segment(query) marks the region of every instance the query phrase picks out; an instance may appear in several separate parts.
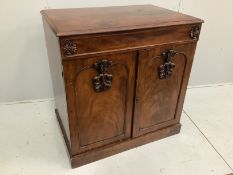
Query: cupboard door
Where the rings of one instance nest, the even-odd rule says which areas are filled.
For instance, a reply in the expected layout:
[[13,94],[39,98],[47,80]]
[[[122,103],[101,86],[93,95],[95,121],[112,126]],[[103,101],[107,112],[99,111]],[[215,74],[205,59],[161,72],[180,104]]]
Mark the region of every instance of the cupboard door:
[[131,131],[132,115],[135,80],[135,63],[137,59],[137,52],[128,52],[130,53],[125,53],[100,57],[85,58],[81,58],[77,60],[71,60],[63,63],[64,65],[64,71],[67,90],[68,109],[70,117],[72,141],[73,148],[72,152],[75,154],[126,139],[131,137]]
[[139,55],[138,64],[137,82],[135,104],[135,111],[134,124],[133,135],[134,137],[142,135],[168,126],[174,124],[179,123],[185,93],[193,59],[195,49],[196,45],[194,42],[190,44],[180,45],[169,45],[161,46],[148,50],[141,50]]

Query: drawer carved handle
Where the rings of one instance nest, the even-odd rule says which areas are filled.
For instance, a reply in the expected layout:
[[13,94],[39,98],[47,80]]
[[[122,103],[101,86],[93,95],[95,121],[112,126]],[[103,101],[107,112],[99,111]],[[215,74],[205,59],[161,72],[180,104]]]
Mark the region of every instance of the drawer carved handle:
[[75,54],[77,50],[77,44],[73,42],[75,41],[72,40],[65,40],[64,43],[64,48],[63,46],[64,53],[67,57],[68,56]]
[[175,68],[175,64],[170,60],[176,55],[176,51],[172,50],[167,50],[169,51],[166,51],[162,53],[162,57],[164,61],[164,64],[159,66],[158,70],[159,74],[159,78],[161,79],[165,79],[169,77],[169,75],[170,77],[172,73],[174,68]]
[[93,87],[96,92],[101,92],[106,90],[112,87],[112,82],[113,76],[110,74],[108,72],[109,67],[113,66],[112,65],[112,61],[105,60],[101,60],[93,64],[94,69],[98,72],[98,75],[95,76],[92,81],[93,83]]
[[200,27],[198,26],[196,26],[192,28],[190,32],[190,38],[194,40],[198,40],[200,32]]

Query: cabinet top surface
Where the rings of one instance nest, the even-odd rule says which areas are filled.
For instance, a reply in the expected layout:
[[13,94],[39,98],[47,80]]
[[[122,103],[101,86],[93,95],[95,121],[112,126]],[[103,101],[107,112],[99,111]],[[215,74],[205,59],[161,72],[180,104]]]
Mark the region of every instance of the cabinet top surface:
[[160,27],[200,23],[204,22],[200,19],[186,15],[162,8],[151,5],[133,5],[131,6],[102,7],[90,8],[62,9],[56,9],[42,10],[41,13],[49,24],[57,36],[81,35],[88,34],[102,33],[133,30],[139,29],[156,28]]

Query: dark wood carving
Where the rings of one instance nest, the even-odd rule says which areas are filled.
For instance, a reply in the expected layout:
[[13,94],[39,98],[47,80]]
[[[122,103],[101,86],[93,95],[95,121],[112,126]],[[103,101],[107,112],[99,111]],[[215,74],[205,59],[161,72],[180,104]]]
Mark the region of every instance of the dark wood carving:
[[101,92],[108,89],[112,86],[112,79],[113,79],[112,75],[107,72],[108,68],[112,65],[112,61],[105,60],[101,60],[97,62],[93,65],[96,70],[98,73],[98,75],[93,78],[93,86],[95,91],[97,92]]
[[198,40],[200,32],[200,27],[199,26],[195,26],[195,28],[194,26],[190,32],[190,38],[192,38],[194,40]]
[[67,57],[68,56],[75,54],[77,50],[77,44],[74,43],[73,40],[65,40],[64,43],[64,48],[63,46],[64,52],[64,53]]
[[176,52],[173,50],[169,50],[167,51],[166,51],[162,53],[162,57],[164,58],[164,64],[159,66],[161,67],[158,68],[159,73],[159,77],[160,79],[164,79],[170,76],[171,76],[172,72],[175,67],[175,64],[170,60],[175,56]]

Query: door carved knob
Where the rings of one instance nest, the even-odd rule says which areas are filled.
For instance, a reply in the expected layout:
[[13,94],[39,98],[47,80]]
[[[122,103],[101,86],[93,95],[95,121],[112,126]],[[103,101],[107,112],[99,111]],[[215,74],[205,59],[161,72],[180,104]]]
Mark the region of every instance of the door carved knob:
[[175,68],[175,64],[173,63],[171,59],[176,55],[176,52],[173,50],[168,50],[162,53],[162,57],[164,61],[164,64],[160,65],[158,69],[159,74],[159,78],[161,79],[165,79],[172,75],[173,69]]
[[93,85],[94,90],[97,92],[101,92],[106,90],[112,87],[112,82],[113,76],[110,74],[108,72],[109,67],[113,66],[112,65],[112,61],[105,60],[101,60],[97,62],[93,64],[93,66],[96,71],[97,71],[98,75],[97,75],[92,79]]

